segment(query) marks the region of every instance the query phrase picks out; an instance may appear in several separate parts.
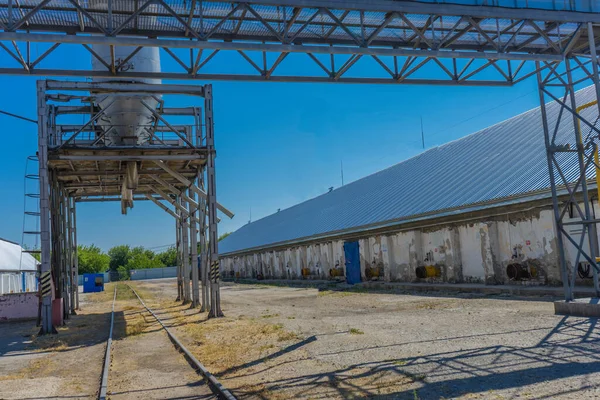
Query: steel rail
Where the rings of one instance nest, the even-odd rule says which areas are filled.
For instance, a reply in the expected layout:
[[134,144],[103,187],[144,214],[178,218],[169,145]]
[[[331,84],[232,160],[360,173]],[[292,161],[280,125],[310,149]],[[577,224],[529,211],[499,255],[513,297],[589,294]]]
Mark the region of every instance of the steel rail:
[[108,377],[110,366],[110,355],[111,351],[113,330],[114,322],[114,310],[116,298],[117,291],[117,287],[115,284],[114,293],[112,307],[111,315],[111,319],[109,332],[105,354],[99,394],[98,399],[101,400],[106,400],[107,396]]
[[157,315],[148,307],[137,293],[131,286],[127,285],[129,288],[136,296],[143,306],[157,321],[165,331],[175,346],[177,348],[182,351],[188,360],[200,373],[208,382],[211,388],[219,398],[230,400],[236,400],[236,397],[219,382],[214,375],[212,375],[204,365],[198,361],[195,357],[177,338],[167,327]]

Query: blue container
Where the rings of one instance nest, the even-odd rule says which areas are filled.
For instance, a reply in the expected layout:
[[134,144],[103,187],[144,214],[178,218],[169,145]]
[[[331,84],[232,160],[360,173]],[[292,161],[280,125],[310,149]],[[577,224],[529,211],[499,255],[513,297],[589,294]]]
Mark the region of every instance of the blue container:
[[83,275],[83,292],[86,293],[96,292],[100,292],[104,291],[104,274],[100,273],[87,273]]

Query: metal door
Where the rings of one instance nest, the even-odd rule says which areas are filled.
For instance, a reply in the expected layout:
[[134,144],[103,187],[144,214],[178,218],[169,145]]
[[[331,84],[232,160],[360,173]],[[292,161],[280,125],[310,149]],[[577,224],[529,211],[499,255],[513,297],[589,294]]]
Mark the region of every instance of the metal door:
[[346,270],[346,280],[348,284],[355,284],[361,282],[360,263],[359,244],[356,240],[355,242],[345,242],[344,245],[345,262]]

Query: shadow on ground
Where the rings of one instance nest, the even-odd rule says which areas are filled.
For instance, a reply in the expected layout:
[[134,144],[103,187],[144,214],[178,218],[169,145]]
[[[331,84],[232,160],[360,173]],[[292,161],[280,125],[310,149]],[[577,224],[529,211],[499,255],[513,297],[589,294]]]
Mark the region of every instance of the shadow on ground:
[[[543,384],[526,398],[549,399],[560,395],[570,397],[585,390],[597,390],[600,395],[600,384],[596,376],[575,388],[555,382],[563,378],[581,377],[582,382],[586,381],[586,375],[600,372],[600,333],[597,329],[598,320],[564,317],[550,333],[534,346],[524,347],[505,345],[485,346],[458,351],[436,353],[402,359],[392,359],[375,362],[357,363],[326,374],[305,374],[290,378],[270,380],[266,385],[269,392],[292,390],[297,398],[327,398],[331,397],[383,399],[430,399],[451,398],[469,394],[484,394],[506,390],[514,391],[514,397],[519,397],[518,390],[528,385]],[[269,356],[269,366],[264,364],[264,358],[232,368],[220,375],[225,376],[250,366],[254,367],[253,375],[279,367],[291,361],[277,362],[277,358],[303,346],[306,342],[300,342]],[[271,398],[262,391],[242,390],[234,391],[241,398]],[[398,382],[403,380],[408,383],[405,390],[390,391],[385,388],[398,388]],[[369,382],[369,386],[378,389],[368,389],[353,382],[363,379]],[[361,352],[369,349],[362,348],[350,351]],[[335,355],[337,353],[324,353],[319,356]],[[316,340],[312,336],[308,341]]]

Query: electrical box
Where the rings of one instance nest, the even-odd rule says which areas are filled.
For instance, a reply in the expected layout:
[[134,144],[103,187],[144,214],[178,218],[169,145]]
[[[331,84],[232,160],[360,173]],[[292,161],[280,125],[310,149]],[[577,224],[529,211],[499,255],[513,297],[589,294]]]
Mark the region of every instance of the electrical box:
[[100,292],[104,291],[104,274],[88,273],[83,275],[83,292],[86,293],[96,292]]

